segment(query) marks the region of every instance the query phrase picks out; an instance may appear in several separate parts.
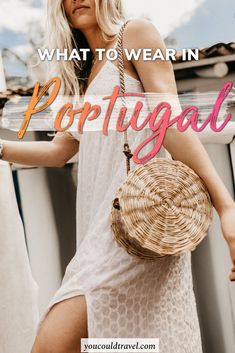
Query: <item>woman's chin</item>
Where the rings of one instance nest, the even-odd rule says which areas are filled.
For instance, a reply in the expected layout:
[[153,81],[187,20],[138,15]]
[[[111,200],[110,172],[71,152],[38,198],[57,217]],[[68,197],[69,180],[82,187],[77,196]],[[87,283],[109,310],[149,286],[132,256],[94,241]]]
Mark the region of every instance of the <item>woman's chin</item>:
[[82,16],[78,16],[80,17],[78,18],[74,21],[73,20],[73,25],[72,23],[74,29],[82,30],[83,29],[87,29],[92,27],[96,25],[98,23],[94,23],[94,21],[91,21],[89,17],[90,16],[83,15]]

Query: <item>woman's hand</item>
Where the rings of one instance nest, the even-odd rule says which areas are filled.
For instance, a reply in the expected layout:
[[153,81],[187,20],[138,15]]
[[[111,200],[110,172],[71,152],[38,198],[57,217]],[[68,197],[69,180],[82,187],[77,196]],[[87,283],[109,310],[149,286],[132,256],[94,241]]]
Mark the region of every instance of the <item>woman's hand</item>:
[[220,214],[221,227],[223,234],[224,237],[229,247],[231,257],[233,265],[231,272],[229,277],[230,281],[235,281],[235,203],[234,206],[229,207],[222,211],[221,216]]

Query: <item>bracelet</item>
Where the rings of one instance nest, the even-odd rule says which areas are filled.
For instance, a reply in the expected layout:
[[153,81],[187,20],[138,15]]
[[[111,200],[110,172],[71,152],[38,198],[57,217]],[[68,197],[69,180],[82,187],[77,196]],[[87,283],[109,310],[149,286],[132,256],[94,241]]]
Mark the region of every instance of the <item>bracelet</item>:
[[4,158],[3,157],[4,147],[3,142],[4,141],[0,140],[0,159]]

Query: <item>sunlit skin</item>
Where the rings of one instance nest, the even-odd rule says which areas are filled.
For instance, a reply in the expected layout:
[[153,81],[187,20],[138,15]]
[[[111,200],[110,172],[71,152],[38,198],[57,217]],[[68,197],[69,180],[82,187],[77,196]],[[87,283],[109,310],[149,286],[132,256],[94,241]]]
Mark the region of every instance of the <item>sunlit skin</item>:
[[[196,135],[191,132],[180,133],[175,129],[168,129],[163,145],[170,153],[174,159],[181,161],[193,169],[204,181],[210,193],[213,204],[220,218],[222,232],[227,243],[233,264],[229,277],[231,281],[235,279],[235,206],[234,202],[217,173],[202,145]],[[87,336],[87,314],[85,297],[81,295],[54,305],[44,320],[39,330],[31,353],[80,353],[80,339]],[[52,141],[23,142],[4,141],[4,160],[15,163],[37,166],[61,167],[79,151],[79,142],[65,134],[55,136]],[[140,80],[146,92],[169,93],[177,94],[176,85],[172,66],[168,61],[144,62],[142,60],[129,62],[125,59],[125,72]],[[96,48],[107,48],[112,47],[116,39],[110,42],[106,43],[101,35],[101,31],[97,23],[95,15],[95,0],[78,1],[64,0],[63,4],[70,26],[83,32],[91,49],[94,54]],[[158,48],[164,53],[165,47],[160,35],[152,24],[144,20],[133,20],[127,25],[124,35],[124,46],[128,49],[148,48],[154,51]],[[98,60],[90,76],[88,84],[93,80],[104,63]],[[77,5],[81,5],[84,7],[74,11]]]

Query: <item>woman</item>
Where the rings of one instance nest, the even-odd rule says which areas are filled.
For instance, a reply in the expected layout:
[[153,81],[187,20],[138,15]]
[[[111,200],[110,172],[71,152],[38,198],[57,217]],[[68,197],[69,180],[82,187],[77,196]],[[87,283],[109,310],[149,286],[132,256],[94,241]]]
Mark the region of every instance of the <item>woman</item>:
[[[200,332],[192,283],[191,265],[189,252],[177,257],[169,257],[150,262],[132,257],[117,245],[111,233],[109,216],[113,198],[118,187],[126,177],[121,149],[123,136],[112,131],[106,138],[99,132],[85,132],[82,136],[75,132],[58,134],[49,142],[20,142],[3,141],[3,160],[29,165],[62,167],[79,149],[79,167],[77,213],[77,232],[84,237],[74,257],[68,266],[61,287],[54,296],[42,318],[32,353],[80,353],[80,338],[88,337],[144,337],[159,338],[161,352],[170,353],[173,348],[175,353],[202,353]],[[110,95],[114,86],[119,83],[119,73],[115,62],[93,60],[96,48],[115,48],[119,31],[124,19],[120,0],[56,0],[48,2],[48,11],[50,43],[51,47],[72,49],[76,43],[77,47],[89,47],[93,54],[85,64],[59,62],[57,69],[64,85],[64,93],[69,94],[85,93],[91,95],[98,93],[103,96]],[[163,147],[157,156],[166,156],[166,149],[175,159],[180,160],[192,168],[202,177],[208,188],[214,205],[220,217],[223,234],[228,244],[233,264],[230,275],[230,281],[235,280],[235,204],[216,172],[198,138],[191,132],[181,134],[175,129],[168,129]],[[170,63],[165,61],[128,61],[125,57],[126,91],[144,92],[177,93],[172,67]],[[126,26],[123,37],[124,47],[128,49],[148,48],[166,50],[163,42],[155,27],[146,20],[132,20]],[[143,137],[144,132],[134,139],[130,136],[132,146]]]

